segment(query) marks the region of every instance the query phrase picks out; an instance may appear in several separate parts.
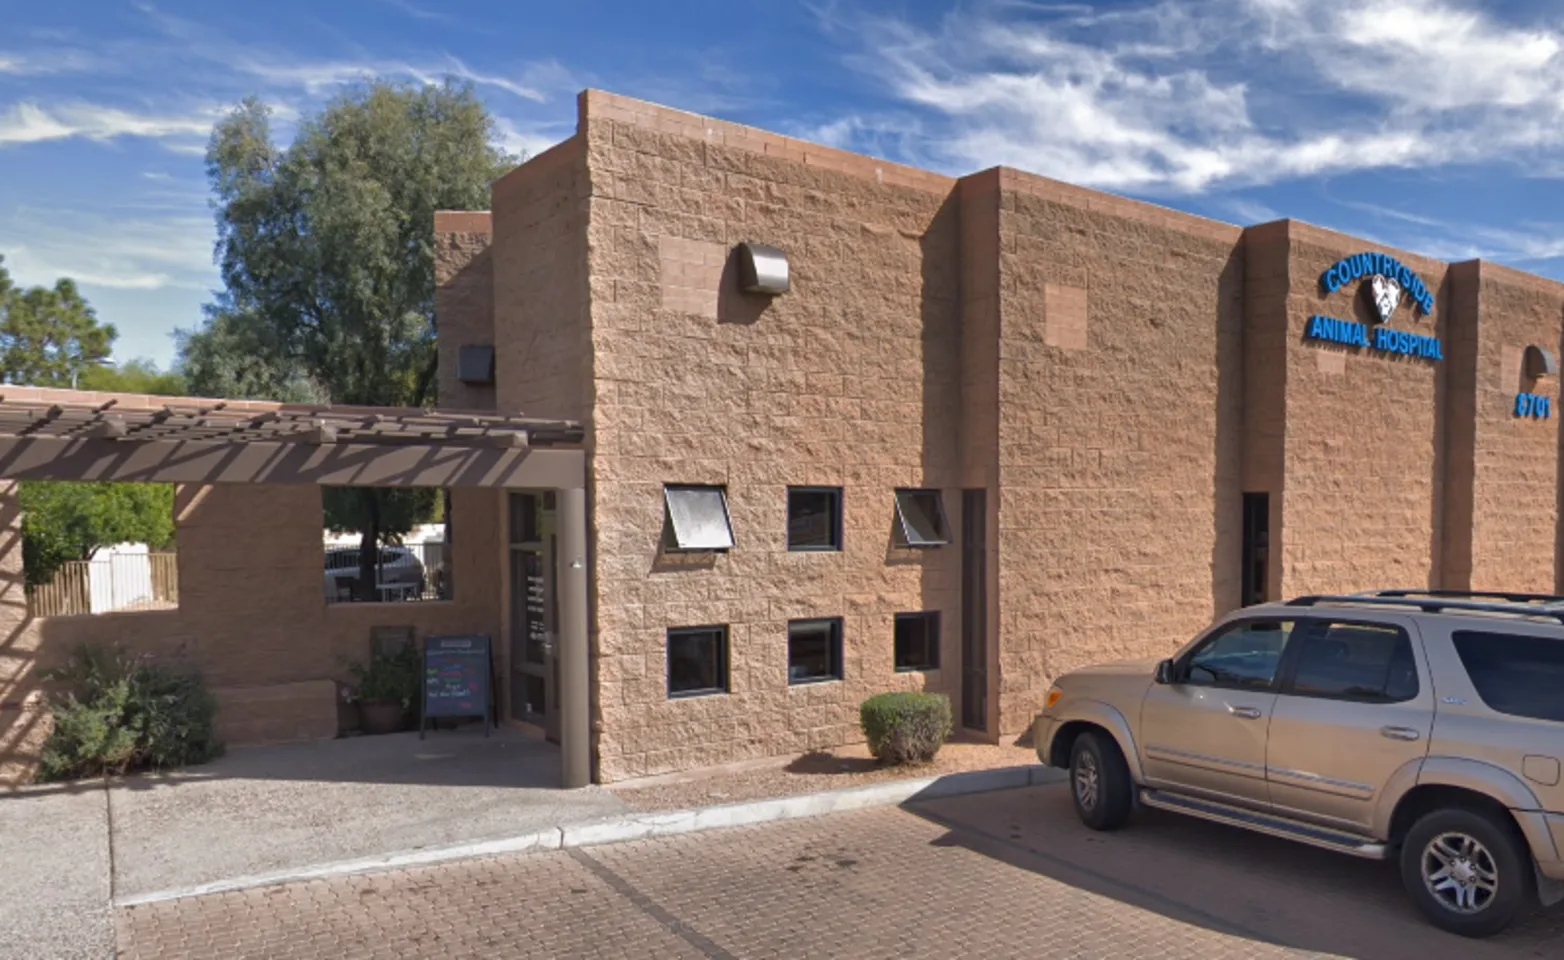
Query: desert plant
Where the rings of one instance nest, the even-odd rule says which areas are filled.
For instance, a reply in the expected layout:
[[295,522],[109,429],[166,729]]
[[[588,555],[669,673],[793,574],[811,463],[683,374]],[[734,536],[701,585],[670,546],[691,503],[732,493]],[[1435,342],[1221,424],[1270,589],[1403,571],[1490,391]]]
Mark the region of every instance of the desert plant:
[[51,706],[53,729],[42,750],[38,780],[60,781],[119,774],[146,769],[163,769],[209,762],[224,751],[214,732],[217,704],[198,674],[177,672],[130,655],[118,647],[80,647],[66,665],[43,675],[61,685],[65,694]]
[[355,682],[355,692],[358,699],[365,702],[396,702],[405,711],[411,710],[419,699],[422,677],[422,661],[418,651],[411,644],[389,652],[376,652],[367,664],[353,663],[348,666]]
[[860,720],[871,754],[879,761],[890,764],[920,764],[932,761],[953,730],[952,712],[949,699],[945,695],[915,692],[882,693],[871,697],[861,705]]

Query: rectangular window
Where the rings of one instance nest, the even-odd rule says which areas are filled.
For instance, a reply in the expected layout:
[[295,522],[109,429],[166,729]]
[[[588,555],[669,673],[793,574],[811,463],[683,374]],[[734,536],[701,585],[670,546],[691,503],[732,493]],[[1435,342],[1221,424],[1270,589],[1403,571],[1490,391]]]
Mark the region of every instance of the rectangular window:
[[[423,488],[322,487],[323,512],[324,586],[327,603],[364,602],[414,602],[452,599],[451,502],[449,490]],[[368,565],[361,562],[365,533],[370,534],[377,543],[371,546]]]
[[36,618],[94,615],[134,611],[173,610],[179,607],[179,571],[176,549],[176,492],[173,483],[141,483],[23,481],[16,491],[22,516],[20,552],[25,580],[25,602],[28,616]]
[[843,679],[843,660],[842,656],[843,622],[840,618],[791,621],[788,626],[789,684],[804,684]]
[[911,547],[929,547],[945,545],[949,542],[948,526],[940,492],[932,489],[900,489],[895,491],[895,501],[897,512],[897,533],[901,545]]
[[937,669],[939,665],[940,617],[939,612],[900,613],[895,617],[894,636],[894,663],[896,671],[927,671]]
[[1419,691],[1417,668],[1409,636],[1398,627],[1377,624],[1316,622],[1309,625],[1300,639],[1297,661],[1288,693],[1300,696],[1361,701],[1373,703],[1398,703],[1414,699]]
[[732,548],[734,543],[724,486],[667,485],[664,490],[666,507],[665,542],[669,549],[681,551],[724,551]]
[[797,487],[788,490],[788,550],[793,551],[840,551],[842,544],[841,488],[811,488]]
[[1480,697],[1489,708],[1509,715],[1564,723],[1564,645],[1564,641],[1542,636],[1478,631],[1455,631],[1452,638],[1456,650]]
[[674,698],[727,693],[729,688],[728,645],[728,629],[725,625],[703,627],[669,629],[667,638],[668,696]]

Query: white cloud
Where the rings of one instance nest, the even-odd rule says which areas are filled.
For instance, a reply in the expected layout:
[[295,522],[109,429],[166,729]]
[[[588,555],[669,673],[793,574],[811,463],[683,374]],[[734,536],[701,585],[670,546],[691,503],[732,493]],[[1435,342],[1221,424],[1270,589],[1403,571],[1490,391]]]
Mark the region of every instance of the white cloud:
[[[1148,3],[1103,13],[1009,1],[959,9],[931,31],[894,19],[868,17],[845,24],[827,10],[826,25],[857,34],[860,46],[849,62],[882,81],[895,103],[916,109],[929,123],[920,140],[942,168],[958,174],[1000,163],[1091,186],[1154,193],[1198,193],[1214,188],[1367,170],[1544,158],[1564,146],[1564,30],[1504,23],[1496,15],[1441,0],[1215,0],[1198,4]],[[861,113],[817,128],[840,145],[864,146],[866,122]]]
[[205,290],[219,285],[213,260],[214,228],[210,218],[191,213],[154,217],[116,217],[97,212],[22,208],[0,219],[0,254],[16,282],[27,285],[51,285],[60,277],[71,277],[81,284],[126,290],[154,290],[173,288]]
[[170,137],[207,136],[219,112],[215,108],[182,115],[139,114],[112,107],[78,101],[45,108],[34,102],[19,102],[0,115],[0,146],[26,144],[79,138],[102,142],[124,137],[159,139]]

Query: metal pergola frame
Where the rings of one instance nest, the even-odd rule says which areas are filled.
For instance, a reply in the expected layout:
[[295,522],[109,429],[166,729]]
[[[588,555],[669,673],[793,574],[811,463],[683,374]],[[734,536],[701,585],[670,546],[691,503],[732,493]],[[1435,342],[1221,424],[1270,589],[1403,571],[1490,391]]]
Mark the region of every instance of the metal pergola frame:
[[309,485],[513,489],[554,489],[558,499],[559,662],[562,780],[567,789],[591,783],[585,430],[578,422],[481,412],[314,405],[197,398],[178,398],[0,385],[0,480],[206,484],[305,484]]

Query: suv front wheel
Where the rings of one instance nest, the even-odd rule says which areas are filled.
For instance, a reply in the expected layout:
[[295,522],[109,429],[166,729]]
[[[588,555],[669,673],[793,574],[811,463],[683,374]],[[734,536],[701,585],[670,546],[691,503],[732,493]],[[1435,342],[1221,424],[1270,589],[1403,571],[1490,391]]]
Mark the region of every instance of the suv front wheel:
[[1467,809],[1453,808],[1433,811],[1416,822],[1405,838],[1400,855],[1401,876],[1409,895],[1431,923],[1449,932],[1468,937],[1486,937],[1501,931],[1533,898],[1534,879],[1529,853],[1514,829],[1491,815]]
[[1133,803],[1133,788],[1127,764],[1116,742],[1105,732],[1088,731],[1077,737],[1071,748],[1070,785],[1077,814],[1084,824],[1094,830],[1111,831],[1123,825],[1131,814]]

